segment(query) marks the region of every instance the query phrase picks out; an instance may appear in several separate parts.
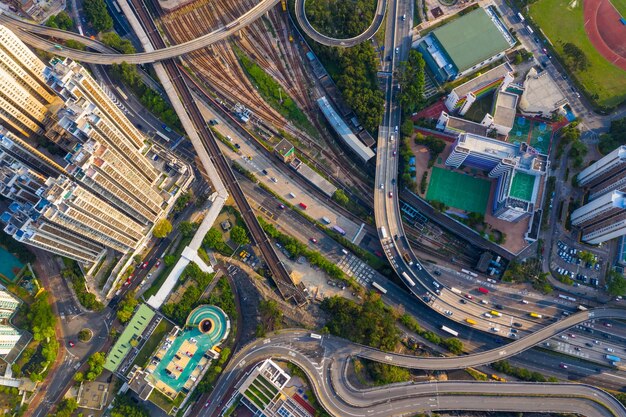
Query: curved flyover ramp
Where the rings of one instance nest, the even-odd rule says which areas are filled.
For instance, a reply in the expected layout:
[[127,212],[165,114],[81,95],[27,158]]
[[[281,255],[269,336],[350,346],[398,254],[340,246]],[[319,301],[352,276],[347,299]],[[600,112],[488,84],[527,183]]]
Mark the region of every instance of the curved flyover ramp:
[[378,0],[374,19],[369,27],[362,33],[352,38],[342,39],[329,37],[318,32],[311,24],[306,16],[305,7],[306,0],[295,0],[295,7],[296,19],[301,28],[310,38],[319,43],[327,46],[342,47],[351,47],[359,44],[373,37],[383,23],[385,13],[387,6],[387,0]]
[[[288,330],[248,344],[232,358],[217,384],[223,386],[222,393],[239,380],[252,365],[269,358],[284,360],[295,364],[305,372],[320,403],[333,416],[381,416],[406,415],[433,410],[455,410],[529,412],[545,412],[576,413],[588,416],[626,416],[626,408],[612,396],[600,389],[585,384],[555,383],[551,384],[475,382],[458,381],[396,384],[364,390],[357,389],[351,386],[346,373],[350,358],[345,355],[346,349],[359,347],[343,339],[323,337],[322,341],[314,339],[305,330]],[[219,394],[214,394],[208,412],[220,401]],[[324,358],[310,356],[316,348]],[[342,349],[336,349],[341,343]]]
[[85,62],[103,65],[120,64],[124,62],[131,64],[140,64],[156,62],[180,56],[208,46],[226,38],[252,23],[266,13],[281,0],[261,0],[258,4],[240,17],[221,28],[187,42],[148,52],[129,54],[95,53],[62,47],[62,49],[55,48],[55,43],[41,38],[23,36],[24,31],[65,39],[74,39],[86,44],[84,37],[77,38],[61,30],[52,29],[18,20],[2,14],[0,23],[4,24],[11,29],[18,27],[24,30],[15,30],[17,36],[25,42],[34,47],[65,57]]

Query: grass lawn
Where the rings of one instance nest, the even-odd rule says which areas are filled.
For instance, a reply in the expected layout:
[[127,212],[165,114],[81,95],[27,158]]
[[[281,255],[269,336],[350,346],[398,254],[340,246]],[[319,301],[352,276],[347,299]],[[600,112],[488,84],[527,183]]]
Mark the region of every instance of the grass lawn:
[[626,0],[609,0],[612,4],[617,10],[621,15],[622,17],[626,17]]
[[463,210],[469,212],[474,212],[484,214],[486,210],[491,185],[489,181],[482,179],[436,167],[433,167],[426,197],[428,201],[436,200],[444,203],[448,206]]
[[[571,42],[583,50],[588,58],[590,65],[586,71],[573,73],[577,80],[590,95],[594,94],[598,95],[597,103],[602,106],[613,107],[626,100],[626,72],[611,64],[594,48],[585,31],[584,26],[583,5],[581,0],[576,1],[576,7],[570,7],[570,0],[540,0],[530,5],[530,13],[534,21],[540,26],[559,54],[563,56],[562,47],[564,43]],[[619,8],[618,4],[626,5],[626,0],[613,0],[615,5]]]
[[481,122],[486,114],[492,111],[494,97],[493,93],[490,93],[485,95],[485,96],[474,102],[470,108],[467,112],[464,117],[469,120],[479,123]]

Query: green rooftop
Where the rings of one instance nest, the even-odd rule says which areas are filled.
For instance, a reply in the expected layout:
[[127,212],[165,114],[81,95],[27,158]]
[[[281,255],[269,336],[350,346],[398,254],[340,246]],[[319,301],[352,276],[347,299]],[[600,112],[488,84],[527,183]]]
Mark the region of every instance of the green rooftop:
[[113,347],[107,356],[104,368],[112,372],[116,371],[120,364],[132,348],[131,341],[140,337],[156,313],[146,305],[142,303],[139,306],[137,310]]
[[433,31],[432,35],[436,37],[452,60],[457,68],[458,72],[462,72],[503,51],[509,49],[510,45],[483,8],[479,8]]
[[515,198],[529,202],[532,202],[533,191],[536,177],[529,174],[517,171],[515,174],[512,181],[510,192],[510,196]]

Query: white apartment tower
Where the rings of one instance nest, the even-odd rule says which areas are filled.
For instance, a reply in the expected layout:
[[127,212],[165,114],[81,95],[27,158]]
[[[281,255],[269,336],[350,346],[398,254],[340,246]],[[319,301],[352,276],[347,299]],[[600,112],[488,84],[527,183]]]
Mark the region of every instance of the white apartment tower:
[[[159,188],[166,177],[152,165],[145,155],[148,147],[143,136],[82,66],[70,60],[53,59],[47,67],[9,30],[0,25],[0,194],[13,200],[8,210],[0,214],[0,227],[17,240],[86,263],[96,263],[108,249],[123,253],[135,250],[144,242],[154,223],[164,216],[171,195]],[[31,138],[43,136],[54,142],[68,154],[56,160],[33,147]]]
[[571,216],[571,223],[582,230],[582,240],[590,244],[598,244],[626,234],[626,193],[619,191],[613,191],[604,194],[574,211]]

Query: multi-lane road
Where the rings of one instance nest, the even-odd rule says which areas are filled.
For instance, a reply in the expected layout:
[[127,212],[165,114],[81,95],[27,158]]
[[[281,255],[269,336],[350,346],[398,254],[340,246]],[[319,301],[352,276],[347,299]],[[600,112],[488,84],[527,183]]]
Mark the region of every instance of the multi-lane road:
[[[456,381],[401,384],[359,391],[348,382],[347,371],[351,358],[355,356],[367,357],[365,351],[379,356],[375,360],[395,363],[395,359],[387,354],[331,336],[324,336],[321,341],[314,339],[304,330],[283,330],[263,340],[256,340],[237,352],[232,358],[219,380],[208,402],[209,406],[202,411],[201,416],[219,415],[233,386],[251,366],[267,358],[281,359],[296,364],[305,372],[320,403],[330,414],[338,416],[386,416],[438,410],[480,410],[529,412],[534,411],[569,412],[592,416],[626,416],[626,409],[615,398],[598,388],[581,384],[549,384],[549,390],[546,384],[475,382],[460,382]],[[430,362],[437,363],[437,369],[455,368],[455,358],[413,358],[414,363]],[[461,357],[469,363],[483,361],[474,359],[475,355]],[[491,357],[506,357],[492,350]]]

